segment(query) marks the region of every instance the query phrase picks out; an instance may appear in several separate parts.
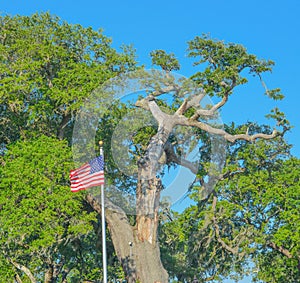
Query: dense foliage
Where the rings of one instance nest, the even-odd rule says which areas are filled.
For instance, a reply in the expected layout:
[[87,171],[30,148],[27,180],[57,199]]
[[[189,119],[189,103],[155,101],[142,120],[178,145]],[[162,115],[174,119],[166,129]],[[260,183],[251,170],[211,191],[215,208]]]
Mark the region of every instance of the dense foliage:
[[[91,92],[104,82],[123,73],[137,69],[134,52],[130,46],[123,46],[118,51],[112,47],[112,41],[100,31],[69,24],[46,13],[29,16],[0,16],[0,224],[0,277],[3,282],[79,282],[102,279],[101,250],[101,226],[99,213],[86,199],[86,193],[71,194],[69,187],[69,170],[74,167],[70,145],[75,118]],[[210,139],[201,125],[215,115],[217,110],[224,105],[237,86],[246,84],[250,74],[262,79],[262,74],[272,70],[273,62],[259,59],[240,45],[230,44],[204,37],[197,37],[188,43],[188,56],[194,58],[197,71],[190,79],[209,95],[222,100],[215,106],[208,105],[206,109],[182,109],[192,101],[184,101],[184,97],[179,95],[170,102],[155,97],[158,106],[170,115],[182,111],[181,119],[195,120],[196,130],[192,133],[201,141],[199,150],[201,163],[197,172],[197,178],[188,192],[193,204],[181,213],[172,211],[165,202],[161,204],[159,212],[159,238],[162,261],[172,280],[179,282],[190,282],[196,275],[200,281],[221,281],[230,276],[237,279],[250,274],[258,282],[298,282],[300,261],[300,230],[299,226],[300,188],[300,160],[290,155],[290,148],[283,136],[290,126],[283,113],[276,109],[267,117],[275,119],[280,128],[275,135],[269,126],[259,126],[254,123],[238,126],[233,123],[226,126],[223,135],[228,140],[224,145],[227,154],[224,167],[213,190],[205,192],[205,181],[209,179]],[[101,119],[96,137],[110,141],[119,122],[135,106],[116,102]],[[112,155],[109,143],[105,143],[107,175],[107,181],[131,194],[136,192],[137,181],[119,172]],[[157,127],[147,126],[138,130],[131,139],[132,159],[136,162],[148,151],[148,143],[156,135]],[[159,66],[166,73],[165,82],[171,86],[170,71],[180,69],[180,65],[174,54],[168,54],[162,50],[151,51],[152,63]],[[167,141],[175,147],[166,149],[158,161],[168,169],[178,165],[175,153],[180,157],[184,155],[176,137],[172,133]],[[117,252],[112,237],[107,236],[108,250],[109,278],[124,278],[125,274],[117,258]],[[279,89],[265,90],[268,96],[276,100],[284,98]],[[149,100],[139,100],[136,106],[147,109]],[[266,139],[251,139],[257,133],[265,133]],[[127,218],[133,228],[136,223],[136,218],[132,215]]]
[[[101,277],[101,254],[97,237],[100,232],[100,221],[84,201],[82,195],[71,194],[69,187],[69,170],[74,168],[70,146],[74,118],[82,103],[94,88],[106,80],[134,67],[135,63],[133,52],[130,47],[124,46],[120,53],[111,47],[111,40],[103,35],[101,31],[97,31],[77,25],[71,25],[46,13],[28,16],[0,17],[1,42],[0,47],[0,135],[1,153],[0,218],[1,264],[0,279],[8,282],[14,279],[20,282],[77,282],[87,279],[91,280]],[[110,259],[111,265],[110,274],[116,274],[114,253],[112,249]]]
[[214,192],[206,201],[199,201],[199,190],[195,187],[191,197],[198,203],[187,209],[181,214],[175,213],[171,216],[173,221],[168,221],[161,227],[163,240],[162,250],[165,254],[164,259],[166,266],[177,266],[172,270],[177,278],[192,278],[196,274],[206,281],[215,280],[223,280],[233,271],[230,277],[238,279],[247,274],[260,282],[296,282],[299,278],[299,212],[299,176],[300,172],[299,159],[286,157],[289,148],[282,139],[278,138],[268,142],[263,141],[253,144],[242,143],[235,147],[227,161],[224,172],[231,175],[217,184]]

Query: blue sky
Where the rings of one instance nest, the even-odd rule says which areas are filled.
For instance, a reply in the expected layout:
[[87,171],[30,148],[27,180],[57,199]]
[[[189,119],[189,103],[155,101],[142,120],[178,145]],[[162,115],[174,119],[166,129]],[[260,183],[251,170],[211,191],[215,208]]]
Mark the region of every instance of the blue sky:
[[300,0],[289,0],[283,1],[273,0],[225,0],[185,0],[154,0],[148,1],[126,0],[111,1],[91,0],[80,1],[68,0],[0,0],[0,11],[4,14],[16,15],[14,14],[29,15],[38,11],[48,11],[71,23],[78,23],[84,26],[91,26],[95,29],[103,28],[105,35],[113,38],[113,45],[117,47],[123,44],[133,44],[136,49],[139,62],[151,68],[149,53],[155,49],[162,49],[175,53],[180,61],[182,67],[179,73],[186,76],[190,75],[195,71],[186,55],[187,41],[202,33],[210,34],[214,38],[242,44],[252,53],[261,58],[270,59],[276,62],[273,73],[263,78],[269,88],[280,87],[286,97],[283,101],[273,102],[263,95],[264,90],[258,80],[251,81],[249,85],[239,88],[237,94],[232,96],[222,112],[222,118],[224,122],[236,121],[238,123],[249,121],[256,121],[260,123],[267,123],[264,117],[273,107],[278,106],[287,116],[294,128],[288,135],[288,141],[294,145],[293,153],[300,158],[300,109],[299,105],[300,61]]
[[260,58],[271,59],[276,63],[273,73],[264,77],[268,88],[280,87],[286,97],[284,101],[278,102],[272,102],[263,95],[264,90],[259,81],[254,79],[248,86],[239,88],[238,93],[230,98],[228,103],[222,112],[222,118],[224,122],[236,121],[238,124],[247,121],[256,121],[262,123],[267,123],[264,117],[273,107],[277,106],[286,113],[294,128],[288,136],[288,141],[294,145],[293,153],[300,158],[300,131],[299,91],[298,84],[300,80],[300,39],[299,35],[300,25],[300,4],[298,0],[281,1],[277,0],[269,1],[253,0],[249,1],[227,0],[213,0],[207,1],[195,0],[179,1],[161,0],[143,1],[131,0],[123,1],[119,0],[115,1],[87,0],[83,1],[59,0],[0,0],[0,9],[3,14],[16,15],[14,14],[29,15],[38,11],[48,11],[71,23],[78,23],[84,26],[91,26],[95,29],[103,28],[105,35],[113,38],[113,45],[117,47],[123,44],[133,44],[136,49],[139,62],[150,68],[151,64],[148,53],[155,49],[162,49],[176,54],[180,61],[182,67],[180,71],[182,75],[189,76],[195,71],[186,55],[187,41],[193,39],[196,35],[209,34],[214,38],[242,44],[251,52]]

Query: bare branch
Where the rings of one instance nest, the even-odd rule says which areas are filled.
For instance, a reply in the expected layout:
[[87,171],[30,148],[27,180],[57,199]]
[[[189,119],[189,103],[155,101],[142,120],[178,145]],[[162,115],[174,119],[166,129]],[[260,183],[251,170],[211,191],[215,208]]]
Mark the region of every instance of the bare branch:
[[[171,92],[178,92],[179,90],[178,86],[172,85],[167,86],[167,87],[159,89],[153,91],[146,97],[136,101],[135,106],[142,108],[149,111],[149,101],[151,101],[155,99],[155,97]],[[148,85],[150,89],[153,86],[149,85]]]
[[18,283],[23,283],[19,275],[17,273],[16,275],[15,273],[14,278],[17,282]]
[[178,88],[177,87],[173,85],[171,85],[167,86],[168,87],[162,89],[156,90],[152,92],[151,93],[152,96],[156,97],[161,95],[164,94],[175,91],[178,91]]
[[183,115],[188,108],[188,101],[186,98],[184,101],[180,106],[176,112],[176,114],[181,115]]
[[135,104],[135,106],[139,107],[148,111],[150,110],[149,107],[147,100],[147,98],[142,98],[144,99],[137,100]]
[[149,100],[148,105],[151,112],[153,116],[157,121],[160,125],[162,124],[164,120],[169,120],[170,115],[167,114],[163,112],[157,104],[155,100]]
[[231,135],[227,133],[226,132],[225,139],[226,139],[231,142],[235,142],[237,140],[256,141],[255,140],[260,138],[263,139],[271,139],[276,137],[278,133],[274,128],[272,134],[268,134],[260,133],[252,135],[244,134]]
[[48,269],[45,273],[44,279],[44,283],[49,283],[53,282],[54,269],[53,265],[51,264]]
[[191,185],[191,187],[197,182],[199,181],[201,186],[201,200],[203,200],[208,199],[211,194],[216,192],[213,190],[214,186],[217,182],[233,176],[240,173],[244,172],[246,170],[243,168],[238,168],[236,171],[232,172],[229,171],[225,173],[217,175],[209,176],[210,178],[209,177],[208,181],[204,181],[204,178],[196,178],[194,182]]
[[202,99],[206,96],[206,93],[204,91],[200,93],[191,97],[193,98],[190,100],[185,99],[183,103],[181,105],[176,112],[177,115],[183,115],[186,111],[192,107],[199,108],[200,103]]
[[158,105],[157,104],[154,97],[151,95],[147,96],[149,97],[137,101],[135,105],[151,112],[154,118],[155,118],[159,125],[165,125],[169,128],[172,128],[173,126],[173,115],[170,115],[162,111]]
[[213,127],[205,123],[198,121],[193,120],[188,118],[181,115],[176,117],[174,114],[174,118],[173,120],[175,124],[176,125],[189,126],[193,126],[205,131],[211,134],[222,136],[228,141],[232,142],[232,143],[238,140],[255,141],[255,140],[260,138],[265,139],[271,139],[277,136],[277,132],[274,128],[272,134],[268,134],[260,133],[252,135],[247,134],[249,133],[232,135],[225,131],[225,130]]
[[272,242],[268,243],[268,246],[284,255],[285,256],[290,259],[291,258],[293,257],[291,253],[285,248],[283,246],[279,246],[274,243],[275,242]]
[[217,110],[221,108],[228,100],[228,94],[225,94],[222,100],[216,104],[210,109],[209,110],[203,109],[198,109],[195,114],[191,117],[192,120],[196,120],[201,116],[211,117],[215,115]]
[[227,178],[231,177],[237,174],[239,174],[243,172],[245,172],[246,169],[241,167],[242,168],[238,168],[234,171],[227,171],[226,173],[222,174],[218,177],[218,180],[223,180]]
[[[294,257],[293,256],[288,249],[284,248],[283,246],[279,246],[277,245],[273,242],[269,242],[268,245],[270,247],[274,250],[275,250],[279,252],[283,255],[290,259]],[[298,262],[298,267],[297,265],[299,272],[300,270],[300,257],[298,256],[297,258]]]
[[188,168],[192,173],[197,174],[198,172],[198,167],[193,163],[181,157],[179,157],[177,156],[171,143],[167,142],[165,146],[165,151],[167,156],[167,160],[170,162],[173,162],[184,167]]
[[15,266],[15,267],[23,272],[27,275],[31,282],[32,283],[37,283],[37,282],[30,270],[25,266],[21,265],[14,261],[10,258],[7,259]]

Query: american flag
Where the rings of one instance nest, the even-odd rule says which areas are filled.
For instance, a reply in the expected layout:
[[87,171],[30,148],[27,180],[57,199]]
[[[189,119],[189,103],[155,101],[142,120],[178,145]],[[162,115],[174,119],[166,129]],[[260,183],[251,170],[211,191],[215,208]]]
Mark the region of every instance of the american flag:
[[104,160],[103,156],[100,156],[95,158],[89,162],[84,164],[80,167],[76,169],[70,171],[71,191],[73,192],[77,192],[81,190],[84,190],[91,187],[102,185],[104,184]]

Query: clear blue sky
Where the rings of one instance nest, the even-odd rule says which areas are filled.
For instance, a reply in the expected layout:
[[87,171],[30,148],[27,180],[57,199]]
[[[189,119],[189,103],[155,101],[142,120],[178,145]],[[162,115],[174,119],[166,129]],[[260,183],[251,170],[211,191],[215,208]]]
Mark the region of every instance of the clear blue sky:
[[264,115],[272,108],[277,106],[284,111],[294,128],[288,136],[288,141],[294,145],[293,153],[300,158],[300,102],[299,98],[300,68],[300,0],[288,0],[284,1],[274,0],[212,0],[208,1],[198,0],[153,0],[149,1],[135,0],[113,0],[109,1],[97,0],[76,1],[72,0],[0,0],[0,11],[4,14],[16,15],[14,14],[29,15],[35,12],[48,11],[71,23],[78,23],[84,26],[91,26],[95,29],[103,28],[105,35],[112,37],[114,46],[118,47],[122,44],[133,44],[137,51],[138,59],[141,64],[151,67],[148,54],[155,49],[163,49],[169,52],[174,52],[182,64],[181,74],[187,76],[193,73],[191,62],[186,56],[187,41],[192,39],[197,35],[208,33],[214,38],[243,44],[249,51],[261,58],[270,59],[276,62],[273,74],[265,76],[265,81],[269,88],[280,87],[286,97],[283,102],[271,102],[263,94],[264,90],[259,82],[254,80],[250,85],[239,89],[239,93],[231,98],[221,114],[224,122],[236,121],[240,123],[250,120],[265,123]]
[[246,1],[234,0],[212,0],[208,1],[194,0],[181,1],[175,0],[153,0],[149,1],[127,0],[108,1],[94,0],[77,1],[65,0],[1,0],[0,7],[2,14],[16,15],[14,14],[29,15],[38,11],[48,11],[71,23],[79,23],[85,26],[91,26],[95,29],[103,28],[105,35],[112,37],[114,46],[118,47],[122,44],[133,44],[137,51],[138,59],[141,64],[151,67],[148,54],[151,50],[160,49],[175,53],[182,65],[181,74],[187,76],[193,73],[191,62],[186,56],[186,42],[203,33],[209,33],[211,37],[231,42],[241,43],[251,52],[262,58],[274,60],[276,64],[273,74],[265,77],[265,82],[269,88],[280,87],[286,97],[284,101],[273,103],[263,95],[264,90],[259,82],[254,80],[248,87],[240,88],[239,93],[232,97],[222,113],[222,118],[224,122],[236,121],[241,123],[248,120],[252,121],[265,122],[264,115],[272,108],[277,106],[284,111],[294,127],[287,140],[294,145],[293,153],[300,158],[300,125],[299,90],[298,83],[300,83],[300,2],[296,0],[281,1],[277,0],[251,0]]

